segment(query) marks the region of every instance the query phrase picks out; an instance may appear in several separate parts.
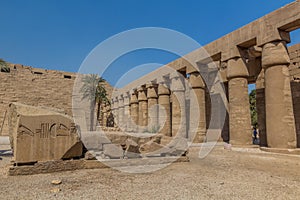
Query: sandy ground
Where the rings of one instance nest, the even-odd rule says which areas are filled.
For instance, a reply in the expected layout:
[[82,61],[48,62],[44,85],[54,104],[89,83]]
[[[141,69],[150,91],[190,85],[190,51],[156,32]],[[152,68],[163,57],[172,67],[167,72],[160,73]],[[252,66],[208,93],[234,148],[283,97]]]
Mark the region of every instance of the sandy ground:
[[[198,154],[199,148],[195,147],[191,148],[189,156],[191,161],[188,163],[174,163],[167,167],[152,173],[140,174],[130,174],[110,169],[100,169],[71,171],[59,173],[34,175],[28,176],[9,176],[5,175],[5,166],[10,160],[9,155],[2,155],[6,152],[1,150],[0,171],[0,199],[115,199],[240,199],[299,199],[300,193],[300,157],[266,153],[261,152],[257,149],[235,149],[231,151],[225,150],[221,146],[217,146],[208,156],[203,159],[198,159]],[[62,180],[62,184],[56,186],[51,184],[51,181],[56,179]]]

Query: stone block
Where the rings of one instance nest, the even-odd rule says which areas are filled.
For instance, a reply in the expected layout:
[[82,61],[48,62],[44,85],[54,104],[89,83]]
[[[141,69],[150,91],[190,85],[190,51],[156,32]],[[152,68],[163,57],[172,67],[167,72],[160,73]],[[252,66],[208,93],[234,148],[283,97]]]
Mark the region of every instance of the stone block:
[[157,143],[153,141],[150,141],[146,143],[142,145],[141,144],[140,151],[141,153],[147,156],[160,155],[167,154],[171,154],[172,150],[169,148],[163,145]]
[[140,147],[135,141],[131,139],[127,139],[125,143],[126,145],[126,157],[131,158],[137,158],[141,157],[140,154],[141,153],[139,149]]
[[89,150],[103,150],[103,144],[110,144],[111,142],[105,135],[98,132],[94,132],[90,131],[91,132],[82,132],[81,135],[81,141],[82,141],[84,146]]
[[290,53],[289,54],[291,60],[292,60],[298,57],[298,56],[297,52],[292,52]]
[[113,144],[104,144],[103,148],[104,152],[103,150],[105,156],[107,156],[112,159],[118,159],[123,158],[124,154],[124,152],[122,148],[121,147],[121,146]]
[[13,158],[15,163],[34,163],[34,162],[74,158],[82,156],[82,144],[78,135],[76,127],[71,117],[54,111],[50,109],[48,110],[44,108],[29,106],[17,103],[11,103],[8,110],[9,133],[10,141],[13,152]]

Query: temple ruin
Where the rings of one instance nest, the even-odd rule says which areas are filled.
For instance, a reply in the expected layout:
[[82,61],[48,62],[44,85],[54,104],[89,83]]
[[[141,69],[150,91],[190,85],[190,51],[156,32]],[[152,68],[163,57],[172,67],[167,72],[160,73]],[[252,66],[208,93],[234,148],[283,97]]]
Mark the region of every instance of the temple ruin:
[[[189,142],[200,143],[214,141],[222,141],[235,145],[251,145],[251,122],[249,105],[248,84],[255,84],[258,116],[258,125],[260,132],[260,146],[275,149],[296,149],[300,147],[300,44],[288,48],[287,44],[291,42],[290,33],[300,27],[300,2],[297,0],[245,26],[150,73],[115,91],[107,84],[107,89],[111,95],[111,103],[101,104],[100,127],[96,130],[109,131],[119,131],[125,133],[159,133],[167,138],[186,138]],[[9,130],[7,118],[9,104],[16,102],[34,106],[45,106],[60,109],[62,113],[72,116],[74,111],[72,107],[73,87],[78,74],[51,70],[38,69],[27,66],[10,64],[10,71],[0,71],[1,82],[0,123],[0,135],[8,135]],[[35,121],[30,129],[36,130],[45,141],[55,146],[56,140],[61,140],[56,136],[71,136],[63,141],[69,141],[69,148],[78,143],[79,138],[73,136],[75,124],[59,115],[48,116],[47,120],[24,115],[18,119],[22,122]],[[49,146],[46,151],[52,154],[31,153],[32,157],[24,158],[23,151],[17,151],[21,156],[15,155],[20,162],[33,162],[51,159],[63,158],[67,149],[53,149]],[[17,148],[26,148],[23,138],[19,144],[13,137],[13,146]],[[28,133],[20,127],[9,127],[17,133]],[[79,156],[82,146],[72,155]],[[56,123],[52,133],[49,127]],[[82,131],[86,131],[87,127],[80,127]],[[87,118],[83,115],[83,121],[88,122]],[[32,143],[26,136],[28,145]],[[46,122],[49,118],[52,124]],[[149,148],[145,145],[142,150]],[[62,128],[56,127],[62,124]],[[33,149],[38,147],[31,145]]]
[[[300,1],[295,1],[213,42],[146,75],[115,92],[110,105],[103,105],[103,126],[107,125],[106,119],[109,114],[113,113],[117,122],[115,126],[120,126],[125,131],[141,131],[138,127],[159,127],[160,120],[165,122],[159,132],[166,136],[175,136],[178,131],[188,138],[191,132],[190,128],[194,122],[193,107],[198,103],[200,113],[196,136],[193,142],[206,142],[210,136],[207,132],[212,115],[219,115],[217,107],[210,107],[212,101],[220,101],[219,94],[214,92],[209,84],[215,84],[215,77],[220,77],[229,104],[224,117],[223,127],[217,127],[222,129],[222,137],[224,141],[236,145],[247,145],[251,143],[251,124],[248,91],[248,84],[256,84],[257,96],[258,126],[261,134],[261,146],[272,148],[294,149],[300,147],[299,116],[298,102],[299,98],[299,62],[300,56],[299,45],[292,46],[288,49],[287,44],[291,42],[290,33],[300,27]],[[152,114],[149,114],[150,107],[157,104],[164,108],[164,116],[157,109],[151,109]],[[197,97],[197,102],[193,102],[189,95],[192,91]],[[132,123],[128,124],[124,119],[131,119]],[[203,56],[203,51],[207,52],[209,57]],[[171,72],[167,68],[172,68],[175,74]],[[217,120],[219,116],[215,116],[211,119]],[[179,107],[179,102],[184,102]],[[186,80],[190,84],[184,84]]]

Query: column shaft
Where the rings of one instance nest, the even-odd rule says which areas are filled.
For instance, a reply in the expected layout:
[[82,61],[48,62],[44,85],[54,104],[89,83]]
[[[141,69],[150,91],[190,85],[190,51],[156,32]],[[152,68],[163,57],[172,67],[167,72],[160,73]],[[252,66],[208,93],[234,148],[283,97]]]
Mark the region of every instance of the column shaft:
[[158,93],[159,97],[158,98],[158,102],[161,107],[159,109],[159,126],[161,127],[160,132],[161,133],[164,135],[169,136],[171,136],[171,122],[170,103],[170,92],[168,88],[161,84],[159,84],[158,89]]
[[134,93],[132,93],[130,103],[130,114],[131,118],[130,122],[131,126],[130,124],[131,131],[136,132],[138,131],[139,108],[137,97],[138,96]]
[[123,96],[120,96],[118,100],[118,111],[119,109],[118,116],[118,127],[121,128],[122,132],[123,131],[125,130],[124,119],[124,101]]
[[172,121],[171,119],[172,124],[171,129],[172,127],[172,136],[174,136],[187,137],[186,120],[186,108],[185,87],[185,81],[184,83],[185,78],[181,73],[174,71],[176,72],[174,72],[170,74],[171,83],[171,87],[172,95],[171,93],[172,103]]
[[262,65],[264,69],[265,73],[265,92],[266,114],[266,126],[268,147],[275,148],[296,148],[296,133],[292,102],[290,82],[289,71],[288,66],[290,63],[289,55],[288,55],[285,42],[273,42],[273,43],[264,44],[262,54]]
[[138,123],[139,127],[139,132],[144,132],[149,130],[147,130],[148,118],[148,106],[146,92],[145,88],[142,87],[138,89],[138,97],[139,115]]
[[130,131],[130,103],[129,94],[123,95],[124,97],[124,113],[123,117],[124,131]]
[[247,144],[251,144],[251,125],[250,110],[248,92],[248,82],[246,78],[234,78],[229,81],[229,101],[230,109],[229,107],[230,112],[229,116],[230,138],[230,143],[235,144],[242,145]]
[[249,99],[248,92],[248,82],[247,78],[249,74],[246,66],[241,58],[235,58],[237,59],[232,59],[228,61],[228,68],[227,75],[229,82],[228,81],[229,103],[229,123],[230,139],[230,143],[236,145],[243,145],[252,144],[252,140],[251,138],[252,134],[251,123],[251,119]]
[[156,90],[156,86],[155,86],[152,84],[148,84],[147,87],[148,108],[148,130],[153,133],[157,133],[158,129],[159,129],[158,124],[158,98]]
[[107,106],[105,103],[103,107],[103,112],[102,125],[103,127],[107,127],[107,113],[108,111]]
[[[206,137],[206,115],[205,94],[205,85],[202,79],[200,74],[198,72],[194,72],[190,74],[190,78],[189,81],[192,88],[190,90],[190,126],[192,130],[192,127],[196,128],[195,131],[191,130],[190,129],[189,137],[193,137],[194,135],[193,142],[198,143],[204,142]],[[195,115],[199,115],[198,117],[198,121],[192,120],[197,118],[196,117]]]

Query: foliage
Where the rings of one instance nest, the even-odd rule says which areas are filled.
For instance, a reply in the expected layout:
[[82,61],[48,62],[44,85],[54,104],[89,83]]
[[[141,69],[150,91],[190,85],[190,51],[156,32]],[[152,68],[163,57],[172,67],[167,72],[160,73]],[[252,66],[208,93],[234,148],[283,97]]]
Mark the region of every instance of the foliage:
[[95,123],[94,122],[93,118],[95,107],[96,103],[97,105],[97,119],[99,119],[100,113],[100,105],[103,103],[109,103],[109,101],[107,97],[107,93],[105,87],[104,88],[105,79],[102,78],[95,74],[88,74],[90,75],[85,75],[82,80],[83,84],[80,90],[82,94],[82,99],[89,99],[91,103],[91,124]]
[[257,116],[256,101],[256,90],[252,90],[249,95],[250,110],[251,116],[251,123],[253,126],[257,126]]
[[8,65],[7,66],[7,62],[0,58],[0,71],[3,72],[10,72],[10,69]]

